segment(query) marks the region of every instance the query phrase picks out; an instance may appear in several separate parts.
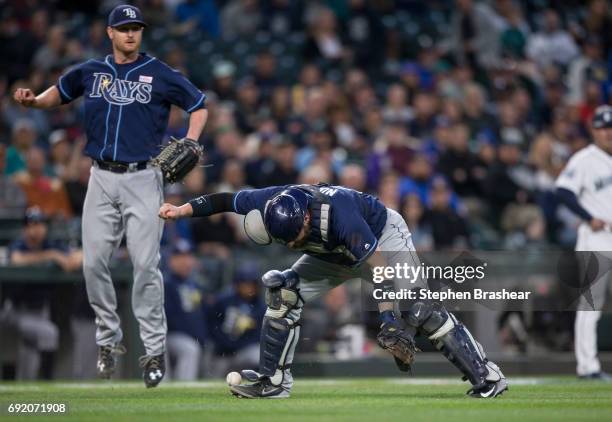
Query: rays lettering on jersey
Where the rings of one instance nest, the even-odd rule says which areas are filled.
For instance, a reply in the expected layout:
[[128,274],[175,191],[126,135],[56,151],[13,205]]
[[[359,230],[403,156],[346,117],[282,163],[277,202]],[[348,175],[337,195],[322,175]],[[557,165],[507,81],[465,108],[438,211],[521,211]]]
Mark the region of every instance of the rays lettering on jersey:
[[143,104],[149,103],[151,99],[152,84],[148,83],[140,82],[118,79],[114,79],[113,75],[97,71],[94,75],[94,81],[91,93],[88,97],[93,98],[103,97],[108,102],[115,105],[126,105],[137,101]]
[[595,191],[599,191],[603,189],[612,184],[612,175],[603,178],[597,179],[595,182]]

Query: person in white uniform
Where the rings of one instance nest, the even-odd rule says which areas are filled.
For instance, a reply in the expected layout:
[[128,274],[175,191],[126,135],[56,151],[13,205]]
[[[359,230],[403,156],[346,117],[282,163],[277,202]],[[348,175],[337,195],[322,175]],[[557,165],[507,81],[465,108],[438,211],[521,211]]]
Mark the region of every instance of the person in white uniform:
[[575,249],[582,265],[582,273],[586,274],[586,264],[596,259],[598,272],[585,282],[590,283],[581,297],[577,309],[575,323],[575,352],[577,363],[577,375],[583,379],[596,379],[612,382],[612,376],[602,371],[600,362],[597,355],[597,324],[606,299],[612,273],[612,232],[610,228],[612,221],[612,106],[604,105],[596,109],[592,122],[592,131],[594,143],[575,153],[570,159],[566,167],[556,180],[557,194],[561,202],[584,220],[578,229],[578,236]]

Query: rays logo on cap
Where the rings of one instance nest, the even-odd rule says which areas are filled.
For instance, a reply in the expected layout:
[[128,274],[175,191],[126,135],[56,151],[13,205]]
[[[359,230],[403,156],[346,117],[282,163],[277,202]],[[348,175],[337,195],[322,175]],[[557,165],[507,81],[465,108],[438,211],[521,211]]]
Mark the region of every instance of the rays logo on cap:
[[124,8],[123,11],[127,17],[132,18],[130,19],[135,19],[137,15],[136,14],[135,10],[131,8]]

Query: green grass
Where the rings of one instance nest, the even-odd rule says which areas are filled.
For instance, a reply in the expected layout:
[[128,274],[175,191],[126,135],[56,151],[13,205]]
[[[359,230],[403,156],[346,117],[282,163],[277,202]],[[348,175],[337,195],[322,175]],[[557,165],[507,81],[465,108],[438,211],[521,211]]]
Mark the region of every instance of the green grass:
[[250,400],[233,398],[224,384],[216,382],[185,384],[166,383],[156,389],[147,390],[138,382],[95,382],[84,384],[58,383],[0,383],[0,420],[13,420],[22,419],[6,413],[8,403],[68,403],[68,414],[61,416],[31,416],[36,420],[50,419],[56,421],[67,419],[78,421],[105,421],[109,422],[165,420],[236,421],[352,421],[381,422],[391,420],[411,422],[426,421],[520,422],[553,420],[578,421],[587,420],[612,421],[612,385],[593,382],[581,382],[568,378],[518,379],[503,396],[493,400],[477,400],[464,396],[468,385],[451,380],[405,379],[298,380],[291,398],[283,400]]

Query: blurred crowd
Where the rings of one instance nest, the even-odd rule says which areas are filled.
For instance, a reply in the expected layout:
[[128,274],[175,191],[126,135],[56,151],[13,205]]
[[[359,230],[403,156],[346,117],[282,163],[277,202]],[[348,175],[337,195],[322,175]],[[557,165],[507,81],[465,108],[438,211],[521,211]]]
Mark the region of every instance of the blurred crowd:
[[[330,182],[374,194],[405,217],[418,251],[470,248],[515,250],[572,248],[578,220],[555,200],[554,181],[572,153],[590,143],[589,122],[596,105],[610,102],[612,23],[609,1],[503,0],[380,0],[141,0],[132,2],[145,12],[144,49],[187,75],[206,93],[210,118],[200,142],[205,146],[205,166],[195,169],[182,184],[167,186],[166,201],[178,204],[203,193],[285,184]],[[81,154],[84,143],[79,101],[50,112],[23,108],[10,100],[15,87],[29,87],[37,93],[55,83],[67,66],[111,52],[105,31],[107,13],[118,1],[0,0],[0,220],[21,220],[27,207],[38,206],[72,247],[79,247],[78,225],[92,161]],[[168,260],[177,244],[184,243],[199,255],[223,262],[248,245],[239,215],[218,215],[211,218],[167,223],[162,244]],[[173,108],[166,137],[186,135],[186,114]],[[341,313],[349,293],[340,290],[323,305],[330,314]],[[349,322],[355,317],[337,316]]]

